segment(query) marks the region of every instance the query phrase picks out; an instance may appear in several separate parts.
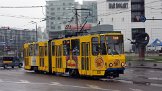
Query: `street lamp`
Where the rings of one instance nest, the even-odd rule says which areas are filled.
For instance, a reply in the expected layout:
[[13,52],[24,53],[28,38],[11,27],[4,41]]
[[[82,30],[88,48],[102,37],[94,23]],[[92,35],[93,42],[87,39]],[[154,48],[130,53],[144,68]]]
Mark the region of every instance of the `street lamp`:
[[36,24],[36,41],[38,41],[38,37],[37,26],[37,22],[33,21],[31,21],[32,24]]

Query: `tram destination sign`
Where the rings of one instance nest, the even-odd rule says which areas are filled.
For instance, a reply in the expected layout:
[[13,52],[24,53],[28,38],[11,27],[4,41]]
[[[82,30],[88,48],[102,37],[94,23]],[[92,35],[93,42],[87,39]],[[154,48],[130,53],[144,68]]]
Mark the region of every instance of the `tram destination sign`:
[[128,1],[130,0],[107,0],[108,3],[109,1],[108,6],[109,4],[109,9],[128,9]]

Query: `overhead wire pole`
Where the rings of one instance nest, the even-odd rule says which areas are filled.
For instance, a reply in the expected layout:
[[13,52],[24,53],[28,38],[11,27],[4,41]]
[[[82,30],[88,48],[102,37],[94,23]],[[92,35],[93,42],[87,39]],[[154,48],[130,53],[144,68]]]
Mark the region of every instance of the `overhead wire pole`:
[[78,9],[75,9],[76,20],[77,28],[77,33],[78,31]]
[[78,11],[80,10],[80,11],[84,10],[87,11],[85,10],[90,11],[90,9],[78,9],[75,8],[75,13],[76,19],[75,23],[76,21],[77,31],[78,32],[79,32],[79,28],[78,24],[79,26],[78,19],[79,21],[78,16]]
[[37,26],[37,22],[33,21],[31,21],[31,23],[35,23],[36,25],[36,43],[38,40],[38,35]]
[[38,31],[37,26],[37,21],[36,23],[36,41],[38,41],[38,32],[37,29]]

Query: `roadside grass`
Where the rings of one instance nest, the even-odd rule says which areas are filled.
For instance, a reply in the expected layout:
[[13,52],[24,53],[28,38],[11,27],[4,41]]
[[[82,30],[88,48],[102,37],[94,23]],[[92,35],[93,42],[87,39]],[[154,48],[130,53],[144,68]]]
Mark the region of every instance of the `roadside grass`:
[[[144,60],[144,61],[155,62],[162,62],[162,56],[146,56]],[[137,61],[141,59],[137,56],[126,56],[126,61]]]

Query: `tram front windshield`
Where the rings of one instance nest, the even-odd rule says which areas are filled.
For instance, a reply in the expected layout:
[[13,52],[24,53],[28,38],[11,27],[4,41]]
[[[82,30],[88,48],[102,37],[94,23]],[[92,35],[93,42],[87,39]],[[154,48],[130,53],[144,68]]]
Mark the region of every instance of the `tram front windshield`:
[[113,36],[106,36],[106,43],[108,55],[116,55],[123,54],[123,36],[119,35],[121,36],[115,36],[117,35]]

